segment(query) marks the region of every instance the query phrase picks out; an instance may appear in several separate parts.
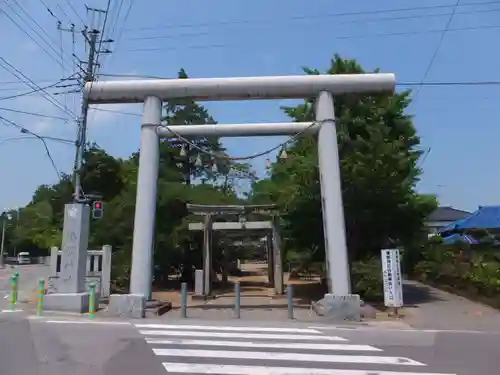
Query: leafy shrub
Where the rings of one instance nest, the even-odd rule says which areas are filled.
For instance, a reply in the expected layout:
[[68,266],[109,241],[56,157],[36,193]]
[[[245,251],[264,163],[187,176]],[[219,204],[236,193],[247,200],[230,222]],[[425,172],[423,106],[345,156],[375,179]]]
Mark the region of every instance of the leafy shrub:
[[353,288],[353,292],[359,294],[363,300],[370,301],[378,301],[383,299],[383,286],[381,262],[379,258],[374,257],[367,259],[353,262],[351,268],[351,280]]
[[415,265],[414,270],[414,276],[421,281],[428,282],[453,288],[458,291],[464,291],[471,298],[482,298],[482,297],[495,299],[500,292],[500,263],[498,250],[494,247],[486,248],[482,245],[472,246],[465,244],[455,244],[453,245],[445,245],[435,246],[429,245],[424,248],[422,254],[422,260]]

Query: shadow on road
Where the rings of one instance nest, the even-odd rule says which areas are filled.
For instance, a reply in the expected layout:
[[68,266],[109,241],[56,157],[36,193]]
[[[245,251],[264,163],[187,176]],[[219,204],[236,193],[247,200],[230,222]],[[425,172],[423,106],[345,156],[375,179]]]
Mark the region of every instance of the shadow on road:
[[422,284],[421,284],[408,280],[404,282],[403,287],[404,305],[410,307],[417,307],[422,304],[427,303],[438,301],[442,301],[442,299],[434,293],[432,289]]

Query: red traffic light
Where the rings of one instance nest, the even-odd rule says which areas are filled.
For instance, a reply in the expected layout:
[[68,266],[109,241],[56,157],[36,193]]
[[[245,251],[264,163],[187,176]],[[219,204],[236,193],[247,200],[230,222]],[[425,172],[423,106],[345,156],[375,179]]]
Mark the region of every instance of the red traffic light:
[[96,209],[101,209],[101,202],[95,202],[94,207]]

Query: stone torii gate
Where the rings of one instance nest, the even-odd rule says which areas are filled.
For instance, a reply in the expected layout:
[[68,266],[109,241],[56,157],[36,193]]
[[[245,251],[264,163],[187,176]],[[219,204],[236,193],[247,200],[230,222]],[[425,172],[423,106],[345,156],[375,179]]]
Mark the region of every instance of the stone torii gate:
[[[273,76],[261,77],[142,80],[87,82],[84,88],[84,100],[91,104],[134,103],[144,103],[144,111],[141,129],[140,152],[133,240],[130,294],[110,296],[110,310],[123,315],[138,316],[144,312],[145,301],[151,296],[151,279],[156,206],[159,153],[159,137],[198,136],[213,135],[223,137],[293,135],[299,133],[318,134],[318,153],[322,202],[322,208],[329,294],[325,295],[325,300],[330,300],[328,311],[335,310],[342,314],[347,311],[359,310],[359,296],[351,295],[350,280],[342,199],[334,101],[334,95],[359,93],[394,92],[396,82],[394,74],[370,74]],[[162,101],[181,98],[190,98],[197,101],[316,98],[316,121],[312,123],[264,123],[258,124],[162,125]]]
[[[266,239],[266,245],[268,265],[268,273],[270,284],[275,289],[275,293],[279,295],[284,293],[283,272],[283,261],[282,244],[278,219],[278,212],[275,205],[208,205],[186,204],[188,211],[193,214],[204,217],[204,222],[189,223],[189,230],[194,231],[203,231],[203,258],[201,274],[201,283],[202,295],[206,297],[210,295],[212,291],[212,231],[219,231],[232,232],[237,231],[262,232]],[[248,215],[257,216],[270,216],[269,220],[246,220]],[[231,217],[235,217],[244,218],[244,220],[225,222],[216,221],[217,219]],[[195,290],[200,289],[197,285],[200,283],[199,277],[195,282]]]

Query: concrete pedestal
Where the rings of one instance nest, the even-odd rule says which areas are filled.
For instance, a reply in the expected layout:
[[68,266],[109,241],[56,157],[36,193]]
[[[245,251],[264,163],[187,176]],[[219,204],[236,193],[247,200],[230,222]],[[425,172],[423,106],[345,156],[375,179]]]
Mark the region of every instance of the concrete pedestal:
[[49,294],[44,297],[44,310],[50,310],[70,312],[85,313],[89,311],[89,294],[85,289],[86,266],[90,215],[90,207],[80,204],[65,204],[64,219],[62,242],[61,265],[60,277],[57,280],[57,289],[58,293]]
[[332,294],[325,294],[324,298],[313,304],[313,310],[319,315],[334,321],[361,321],[361,303],[360,296],[355,294],[343,296],[335,296]]
[[89,313],[89,293],[84,292],[82,293],[65,293],[49,294],[44,297],[44,310],[51,311],[59,311],[81,313]]
[[146,300],[145,295],[137,294],[111,294],[109,300],[108,311],[109,315],[117,317],[138,318],[142,318],[145,316]]

